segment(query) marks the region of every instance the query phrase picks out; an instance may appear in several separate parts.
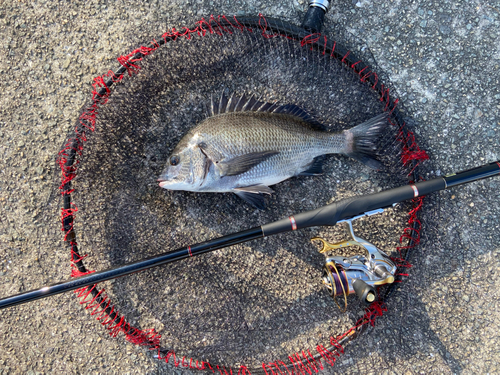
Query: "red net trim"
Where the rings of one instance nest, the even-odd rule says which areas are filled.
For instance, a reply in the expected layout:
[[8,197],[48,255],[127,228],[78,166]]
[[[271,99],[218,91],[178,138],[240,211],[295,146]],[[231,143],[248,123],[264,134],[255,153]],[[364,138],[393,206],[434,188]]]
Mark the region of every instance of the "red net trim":
[[80,288],[75,291],[76,296],[81,299],[79,303],[85,307],[85,309],[90,311],[90,315],[95,317],[109,332],[112,337],[116,337],[120,333],[124,333],[127,341],[138,345],[152,347],[159,347],[159,341],[161,337],[154,329],[145,330],[141,330],[132,326],[126,322],[125,318],[119,315],[109,298],[103,289],[94,294],[93,292],[97,290],[95,286]]
[[[317,373],[325,368],[326,365],[334,366],[337,358],[344,352],[343,348],[333,336],[330,340],[331,348],[327,349],[322,345],[318,345],[314,354],[309,350],[295,353],[288,357],[288,364],[280,360],[275,362],[262,364],[262,369],[266,375],[276,375],[280,374],[295,375],[303,375]],[[214,374],[229,375],[235,374],[242,375],[246,374],[251,375],[251,371],[245,366],[239,367],[237,371],[233,369],[210,364],[207,360],[200,362],[191,358],[184,357],[178,358],[174,351],[169,351],[164,357],[159,349],[157,358],[176,367],[187,368],[194,370],[201,370],[210,371]]]
[[[252,372],[245,366],[240,366],[237,372],[232,369],[184,357],[177,359],[175,352],[169,351],[164,357],[160,344],[161,336],[153,329],[143,330],[131,326],[116,310],[104,290],[98,291],[95,285],[74,291],[82,304],[115,338],[121,331],[129,342],[158,351],[158,358],[179,367],[197,370],[209,370],[220,375],[231,374],[246,375]],[[75,137],[68,140],[64,148],[59,152],[57,160],[62,173],[60,189],[62,196],[69,195],[75,190],[69,188],[71,181],[76,177],[79,161],[75,159],[82,154],[87,131],[94,131],[99,107],[107,102],[111,91],[108,84],[120,82],[124,78],[124,74],[116,74],[111,70],[93,80],[92,103],[79,117],[79,123],[75,128]],[[377,318],[381,317],[387,310],[385,303],[375,302],[365,312],[364,316],[349,330],[336,338],[330,338],[331,349],[318,344],[314,356],[310,351],[292,354],[288,358],[288,365],[280,360],[270,363],[262,363],[262,369],[267,374],[293,374],[302,375],[316,373],[322,370],[325,365],[333,366],[344,350],[338,341],[354,336],[363,326],[375,324]],[[234,16],[231,22],[224,16],[219,16],[216,20],[212,15],[208,20],[200,19],[193,30],[183,26],[180,32],[174,28],[162,35],[163,42],[174,41],[180,38],[190,39],[193,33],[204,37],[206,33],[222,35],[236,30],[254,32],[251,28],[242,25]],[[381,101],[386,103],[385,110],[392,114],[398,103],[398,98],[392,103],[389,89],[379,83],[378,75],[367,66],[358,70],[359,62],[349,63],[350,51],[338,58],[336,50],[336,42],[334,41],[329,57],[338,59],[346,64],[359,76],[361,82],[371,82],[372,88],[379,91]],[[417,245],[420,239],[421,224],[416,214],[422,207],[422,197],[414,199],[414,208],[409,215],[408,225],[400,239],[400,243],[412,241],[412,245],[406,245],[396,248],[401,257],[393,258],[399,268],[412,267],[402,257],[402,250],[406,250]],[[64,240],[69,241],[71,250],[72,277],[81,276],[95,271],[79,271],[76,265],[87,256],[78,254],[76,241],[68,236],[73,230],[73,218],[78,209],[75,204],[71,203],[71,208],[61,210],[61,219],[65,233]],[[420,149],[416,143],[413,133],[404,130],[404,123],[397,138],[403,143],[402,162],[405,166],[415,161],[411,174],[420,162],[429,158],[426,152]],[[139,63],[143,57],[152,53],[161,46],[154,39],[148,47],[142,46],[125,55],[119,57],[118,61],[130,77],[140,69]],[[328,40],[326,36],[316,33],[304,37],[300,42],[302,47],[321,44],[324,56],[326,53]],[[267,21],[263,15],[259,13],[259,26],[262,36],[266,38],[282,37],[293,39],[289,36],[272,32],[268,27]],[[221,24],[222,18],[229,26]],[[408,276],[404,272],[398,276]]]
[[[61,211],[61,218],[62,226],[61,230],[65,232],[64,237],[64,241],[68,241],[70,236],[72,238],[74,222],[73,221],[75,213],[78,211],[77,206],[72,203],[70,203],[70,207],[73,207],[68,209],[62,208]],[[76,245],[76,242],[70,242],[70,244],[73,250],[74,245]]]
[[426,151],[420,149],[415,140],[415,136],[413,132],[401,130],[397,138],[399,141],[403,142],[403,152],[401,157],[402,163],[406,166],[410,164],[411,162],[415,162],[413,167],[408,175],[412,174],[415,169],[422,161],[430,159]]

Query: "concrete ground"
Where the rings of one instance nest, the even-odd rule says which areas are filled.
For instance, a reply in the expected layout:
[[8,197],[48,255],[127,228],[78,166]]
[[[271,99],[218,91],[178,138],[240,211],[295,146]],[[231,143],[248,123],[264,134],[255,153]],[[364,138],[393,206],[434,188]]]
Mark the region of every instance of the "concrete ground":
[[[268,15],[299,23],[306,5],[304,0],[286,2],[193,0],[164,2],[50,1],[5,1],[0,4],[0,224],[0,281],[2,297],[68,279],[68,255],[62,244],[57,215],[49,222],[43,220],[47,201],[53,191],[54,157],[90,94],[93,77],[117,66],[116,57],[172,27],[170,20],[182,21],[211,14]],[[428,210],[423,213],[423,238],[409,279],[394,298],[395,308],[369,334],[350,345],[335,367],[324,373],[453,373],[474,374],[499,373],[500,277],[500,178],[493,178],[436,194],[428,199]],[[327,18],[327,24],[337,23],[365,42],[378,64],[387,74],[414,123],[416,137],[430,157],[425,178],[460,171],[500,159],[500,45],[500,3],[481,1],[379,1],[335,2]],[[0,311],[0,374],[69,373],[188,373],[159,363],[151,354],[119,339],[110,338],[78,304],[71,293]]]

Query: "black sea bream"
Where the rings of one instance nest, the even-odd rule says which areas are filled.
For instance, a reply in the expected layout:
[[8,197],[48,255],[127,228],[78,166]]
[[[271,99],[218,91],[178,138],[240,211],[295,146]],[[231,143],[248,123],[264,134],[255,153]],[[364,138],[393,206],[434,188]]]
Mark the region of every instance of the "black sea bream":
[[353,128],[337,133],[331,133],[319,130],[320,125],[307,113],[295,105],[281,105],[261,102],[253,98],[231,96],[229,100],[223,95],[220,100],[212,101],[210,116],[188,132],[181,140],[169,158],[165,169],[158,179],[160,187],[172,190],[181,190],[197,192],[232,192],[258,208],[264,209],[264,194],[270,194],[274,191],[268,187],[296,175],[314,175],[322,173],[321,161],[315,158],[325,154],[341,154],[349,156],[362,162],[374,169],[380,169],[381,165],[374,156],[379,136],[388,123],[388,115],[383,113]]

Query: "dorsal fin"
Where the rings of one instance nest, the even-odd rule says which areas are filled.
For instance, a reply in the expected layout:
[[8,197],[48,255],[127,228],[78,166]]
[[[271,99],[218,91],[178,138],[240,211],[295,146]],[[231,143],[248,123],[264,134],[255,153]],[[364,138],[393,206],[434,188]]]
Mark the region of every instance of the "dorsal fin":
[[293,104],[280,105],[278,102],[272,103],[261,101],[252,96],[248,98],[244,95],[240,96],[233,95],[228,99],[226,95],[223,92],[219,100],[211,98],[211,106],[209,116],[213,116],[225,113],[236,112],[262,112],[288,115],[300,118],[305,122],[314,128],[324,130],[324,125],[322,124],[307,112],[298,106]]
[[211,104],[209,109],[208,114],[209,117],[214,116],[219,114],[219,102],[217,99],[216,100],[212,94],[211,97]]
[[219,114],[225,113],[227,108],[228,100],[225,94],[222,94],[219,101]]
[[234,112],[237,104],[238,104],[240,97],[235,97],[233,93],[227,103],[226,113],[227,112]]

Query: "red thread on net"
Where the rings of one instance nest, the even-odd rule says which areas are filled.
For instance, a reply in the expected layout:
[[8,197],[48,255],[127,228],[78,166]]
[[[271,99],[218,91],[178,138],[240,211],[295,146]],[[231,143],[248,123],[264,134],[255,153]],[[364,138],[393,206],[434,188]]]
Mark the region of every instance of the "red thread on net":
[[214,372],[214,371],[212,367],[209,362],[203,362],[203,366],[206,364],[209,369],[212,370],[213,374]]
[[343,352],[343,347],[337,342],[335,338],[331,337],[330,342],[333,349],[327,349],[320,345],[316,346],[316,355],[313,355],[310,350],[295,353],[288,357],[289,363],[288,365],[280,360],[268,363],[262,363],[262,369],[266,375],[281,375],[285,374],[289,375],[300,374],[308,374],[317,373],[324,369],[324,365],[328,365],[333,366],[337,357]]
[[160,45],[156,40],[157,39],[153,39],[150,43],[155,47],[153,47],[155,51],[157,49],[161,46]]
[[410,226],[404,229],[403,233],[400,237],[400,244],[403,244],[403,241],[407,240],[414,243],[411,245],[405,246],[401,246],[397,247],[397,251],[401,254],[401,250],[406,249],[412,248],[420,243],[420,238],[421,223],[417,216],[417,212],[422,208],[423,202],[423,197],[417,197],[412,200],[414,207],[411,211],[410,210],[408,223]]
[[70,265],[72,266],[71,277],[78,277],[90,274],[95,272],[95,270],[87,271],[83,272],[78,270],[78,269],[74,264]]
[[[343,347],[335,338],[331,337],[330,340],[330,345],[335,348],[338,354],[338,351],[343,354],[344,353],[344,349]],[[340,355],[339,353],[338,357]]]
[[[252,32],[254,31],[250,28],[242,24],[237,20],[236,16],[233,16],[233,17],[235,21],[238,25],[239,26],[230,25],[238,29],[243,32],[243,31],[247,30],[246,31]],[[228,20],[225,17],[226,16],[222,16],[225,18],[224,19]]]
[[[317,43],[320,39],[321,34],[319,33],[312,33],[314,34],[310,34],[304,37],[300,42],[301,47],[303,47],[308,44],[313,44]],[[312,46],[311,45],[311,50],[313,50]]]
[[334,348],[335,348],[333,352],[331,350],[327,349],[322,345],[318,345],[316,348],[317,351],[325,362],[331,366],[334,366],[336,360],[344,351],[343,347],[332,337],[330,339],[330,345]]
[[398,141],[402,142],[402,153],[401,160],[404,166],[407,166],[410,162],[415,161],[414,166],[408,174],[409,177],[413,172],[418,166],[422,161],[429,159],[428,154],[417,145],[415,139],[414,133],[410,131],[405,131],[402,127],[396,138]]
[[201,367],[198,365],[198,362],[200,361],[196,360],[195,363],[195,367],[197,370],[201,370],[205,369],[203,361]]
[[[226,27],[220,22],[221,18],[226,20],[227,22],[227,18],[224,17],[226,16],[221,17],[220,14],[217,19],[217,21],[212,15],[211,19],[213,18],[217,25],[220,31],[220,34],[218,35],[222,35],[223,32],[230,34],[232,34],[233,33],[231,29]],[[233,26],[229,21],[230,26]]]
[[380,101],[383,102],[385,101],[385,107],[384,109],[386,112],[390,103],[390,90],[389,88],[385,88],[385,84],[381,84]]
[[[94,78],[93,87],[94,88],[93,93],[93,98],[91,99],[95,100],[96,96],[98,96],[105,99],[104,100],[101,104],[105,104],[107,101],[110,93],[110,89],[104,80],[104,76],[99,76]],[[104,89],[105,93],[100,93],[101,89]],[[95,122],[94,120],[94,124],[95,126]]]
[[365,313],[363,317],[358,320],[355,325],[343,334],[336,338],[339,340],[346,337],[353,335],[364,326],[368,324],[374,326],[377,318],[383,316],[383,313],[387,311],[387,308],[384,303],[380,302],[381,301],[377,301],[372,303],[369,307],[365,309]]
[[[69,236],[73,231],[73,227],[74,225],[73,221],[74,215],[78,210],[77,206],[72,202],[71,203],[71,208],[66,209],[62,208],[61,211],[61,218],[62,226],[61,230],[65,232],[64,237],[64,241],[67,241]],[[71,219],[69,220],[66,219]]]
[[[410,263],[403,258],[401,257],[390,257],[391,260],[396,264],[397,268],[409,268],[413,267]],[[400,254],[401,256],[401,251],[399,250],[398,250]],[[399,249],[401,249],[401,247],[396,248]]]
[[[223,35],[224,30],[221,26],[219,22],[215,20],[215,19],[212,14],[208,22],[204,19],[202,18],[200,22],[198,22],[198,26],[192,31],[196,31],[199,36],[206,36],[206,30],[202,28],[204,23],[208,28],[208,32],[211,34],[215,34],[214,33],[220,36]],[[187,38],[190,38],[190,34],[189,37]]]
[[[355,69],[356,65],[357,65],[362,62],[360,61],[358,61],[352,64],[351,65],[351,69],[353,69],[356,73],[356,67]],[[359,73],[358,74],[359,76]]]
[[146,330],[141,330],[133,327],[122,318],[116,311],[109,298],[105,293],[104,289],[93,295],[93,291],[96,290],[96,284],[90,287],[86,287],[75,290],[77,297],[81,299],[79,303],[84,306],[86,310],[90,310],[90,315],[95,317],[107,329],[112,337],[116,337],[121,331],[126,335],[126,340],[132,343],[143,346],[149,346],[153,348],[159,347],[159,341],[161,337],[154,329]]
[[165,357],[161,357],[160,351],[158,354],[158,359],[163,360],[167,363],[170,363],[170,359],[172,356],[173,360],[173,364],[176,368],[177,367],[180,365],[180,361],[177,361],[175,352],[171,351],[169,351]]
[[181,362],[181,367],[185,367],[186,368],[190,366],[188,365],[187,367],[184,363],[186,358],[184,355]]
[[74,190],[69,188],[68,183],[76,177],[77,168],[79,161],[75,161],[70,165],[68,165],[70,158],[72,158],[71,153],[81,155],[81,151],[83,147],[80,140],[77,138],[73,138],[69,139],[65,146],[58,154],[56,161],[60,168],[62,173],[60,186],[61,194],[66,195],[71,194]]
[[140,71],[140,66],[136,64],[135,63],[143,59],[141,58],[143,57],[139,57],[138,52],[141,52],[137,49],[126,55],[123,55],[117,58],[118,62],[126,69],[129,76],[130,76],[135,73],[137,73],[139,69]]
[[292,373],[298,374],[305,375],[305,374],[307,370],[310,374],[309,370],[303,362],[301,361],[300,356],[297,352],[293,354],[295,355],[287,357],[293,366],[293,370],[294,369]]
[[[291,373],[283,362],[278,360],[278,361],[272,363],[266,364],[267,363],[262,363],[262,368],[266,375],[277,375],[278,373],[273,370],[272,366],[274,366],[279,373],[279,375],[281,375],[286,374],[278,367],[282,365],[285,370],[286,370],[288,375],[292,374]],[[266,367],[269,367],[270,373],[267,371]]]
[[369,78],[373,76],[374,77],[374,82],[372,86],[372,89],[375,89],[378,83],[378,76],[375,72],[369,71],[369,72],[365,74],[365,75],[361,77],[361,81],[364,82],[366,82]]
[[351,51],[347,51],[347,52],[343,57],[341,61],[342,63],[346,63],[347,57],[350,55]]
[[[81,125],[85,128],[91,131],[95,130],[96,117],[97,113],[96,113],[95,109],[90,109],[87,111],[82,113],[79,118],[80,122]],[[81,134],[84,136],[85,133],[80,130]]]
[[393,107],[389,112],[391,115],[394,112],[399,102],[399,98],[398,98],[394,101],[393,106]]
[[208,21],[202,18],[195,24],[197,25],[194,29],[190,29],[186,27],[183,27],[181,32],[173,28],[169,31],[163,34],[162,37],[166,44],[169,40],[172,41],[176,41],[178,38],[183,37],[187,39],[191,39],[191,35],[195,33],[202,37],[206,35],[207,31],[211,34],[223,35],[225,33],[232,34],[233,31],[229,28],[223,25],[220,20],[223,19],[233,28],[241,31],[246,30],[252,32],[252,29],[246,27],[240,23],[235,16],[233,17],[237,25],[235,25],[228,20],[225,16],[219,16],[217,20],[212,14]]
[[[215,368],[207,361],[202,361],[200,366],[197,360],[195,362],[192,358],[187,358],[190,362],[189,368],[199,370],[203,370],[210,369],[214,373],[219,372],[219,374],[223,374],[222,371],[227,374],[227,370],[225,367],[221,368],[216,365]],[[177,367],[181,366],[185,367],[187,366],[182,365],[186,360],[185,356],[180,360],[177,359],[176,353],[172,350],[168,351],[167,355],[163,357],[158,344],[158,346],[152,349],[158,349],[158,359],[163,360],[167,363],[171,364]],[[240,366],[240,370],[244,369],[244,374],[249,373],[250,375],[250,371],[244,366]],[[229,373],[232,374],[232,369],[229,369]],[[194,361],[195,365],[193,366],[190,364]],[[173,361],[171,362],[171,358]]]
[[123,55],[117,58],[118,62],[125,68],[130,77],[133,73],[137,73],[141,68],[137,63],[141,61],[143,57],[148,55],[155,51],[159,46],[155,39],[151,44],[154,47],[141,46],[133,51],[126,55]]
[[75,250],[77,243],[73,241],[70,241],[71,250],[70,251],[71,259],[69,260],[73,263],[77,263],[81,261],[88,256],[88,254],[82,255],[81,255],[76,251]]
[[141,330],[137,328],[133,327],[126,323],[127,329],[126,336],[126,340],[136,345],[144,346],[148,346],[152,345],[155,346],[159,346],[159,341],[160,335],[153,329]]
[[250,370],[245,366],[244,365],[240,366],[240,367],[237,375],[251,375],[251,374]]
[[336,361],[336,357],[329,352],[323,345],[318,345],[316,348],[316,349],[321,356],[321,357],[325,362],[331,366],[335,366],[334,365]]
[[260,13],[259,14],[259,27],[260,27],[262,31],[261,34],[264,38],[269,39],[278,36],[278,34],[272,33],[268,33],[267,30],[268,27],[266,18]]
[[196,368],[192,366],[193,360],[191,357],[189,360],[189,366],[187,366],[191,369],[195,369]]
[[229,21],[225,15],[223,15],[221,16],[223,17],[219,16],[219,20],[221,18],[229,24],[230,26],[231,27],[240,31],[241,32],[243,32],[245,29],[244,25],[243,25],[237,21],[236,16],[233,16],[233,18],[237,25],[235,25],[230,21]]
[[302,352],[302,360],[300,357],[299,353],[295,353],[295,357],[299,362],[300,363],[299,367],[301,371],[305,370],[308,374],[312,374],[312,370],[316,373],[323,369],[323,366],[319,360],[315,359],[313,355],[311,354],[309,350],[308,350],[306,354],[303,349]]
[[334,42],[330,56],[330,57],[334,58],[334,53],[336,46],[336,41],[334,41]]
[[117,76],[112,70],[109,70],[108,72],[102,75],[102,77],[105,77],[109,79],[114,83],[120,82],[123,78],[123,74]]
[[212,29],[211,33],[215,33],[220,36],[225,32],[231,34],[233,33],[223,26],[220,22],[220,15],[217,20],[212,14],[209,20],[209,24]]

